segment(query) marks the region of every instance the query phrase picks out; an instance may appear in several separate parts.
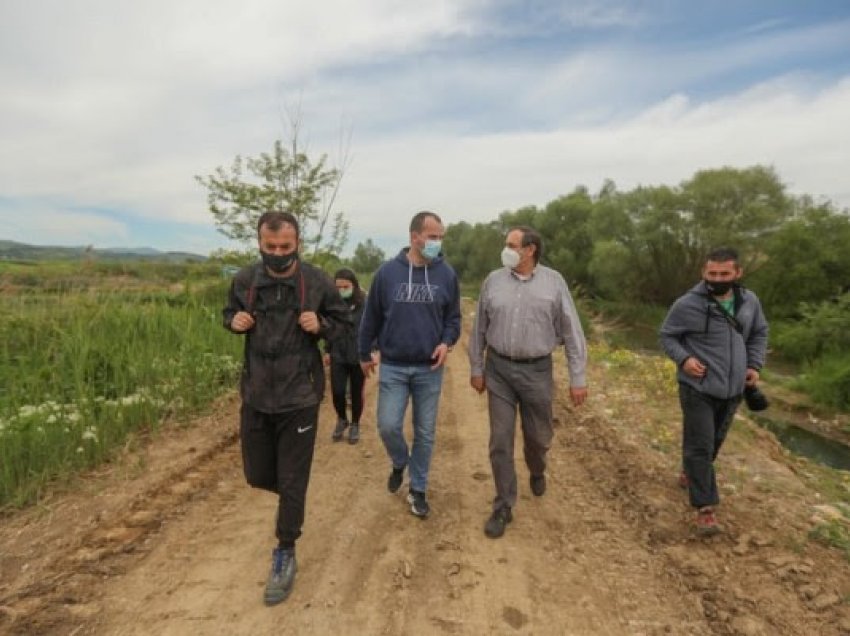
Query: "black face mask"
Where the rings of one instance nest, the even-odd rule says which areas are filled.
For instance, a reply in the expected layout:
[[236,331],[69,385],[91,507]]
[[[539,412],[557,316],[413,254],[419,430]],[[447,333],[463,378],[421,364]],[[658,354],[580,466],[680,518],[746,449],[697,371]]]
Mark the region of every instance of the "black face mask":
[[275,273],[282,274],[298,259],[298,254],[296,250],[291,253],[286,255],[277,255],[261,251],[261,255],[263,263],[268,269]]
[[729,292],[733,287],[735,283],[733,281],[713,282],[705,280],[705,286],[709,293],[715,296],[723,296]]

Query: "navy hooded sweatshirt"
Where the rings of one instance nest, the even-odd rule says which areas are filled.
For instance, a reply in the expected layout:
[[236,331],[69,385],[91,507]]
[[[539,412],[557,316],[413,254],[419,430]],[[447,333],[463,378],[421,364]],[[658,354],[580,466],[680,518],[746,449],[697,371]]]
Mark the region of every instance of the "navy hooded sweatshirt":
[[457,276],[453,269],[439,256],[425,266],[414,266],[407,258],[408,248],[403,248],[395,258],[382,264],[373,278],[361,323],[358,340],[360,361],[370,361],[373,345],[376,340],[382,362],[404,365],[433,364],[432,353],[441,342],[451,346],[459,339],[461,324],[460,297]]

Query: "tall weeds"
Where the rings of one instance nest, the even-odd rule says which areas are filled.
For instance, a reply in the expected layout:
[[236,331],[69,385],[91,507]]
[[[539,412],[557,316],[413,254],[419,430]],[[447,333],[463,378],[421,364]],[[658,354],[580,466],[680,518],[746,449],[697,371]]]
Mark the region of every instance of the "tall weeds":
[[100,463],[134,431],[155,429],[165,416],[183,416],[209,403],[220,391],[234,386],[239,367],[241,340],[222,328],[220,310],[225,298],[226,282],[213,280],[194,285],[184,284],[179,291],[159,290],[131,291],[91,287],[4,295],[0,304],[0,507],[35,501],[45,484],[57,477]]

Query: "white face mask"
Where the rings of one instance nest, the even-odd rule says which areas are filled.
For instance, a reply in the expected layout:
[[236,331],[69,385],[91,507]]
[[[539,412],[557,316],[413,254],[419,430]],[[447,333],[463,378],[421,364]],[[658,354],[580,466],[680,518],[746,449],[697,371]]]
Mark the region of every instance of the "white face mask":
[[515,250],[505,246],[501,253],[501,261],[504,266],[510,269],[514,269],[519,265],[521,258],[520,254]]

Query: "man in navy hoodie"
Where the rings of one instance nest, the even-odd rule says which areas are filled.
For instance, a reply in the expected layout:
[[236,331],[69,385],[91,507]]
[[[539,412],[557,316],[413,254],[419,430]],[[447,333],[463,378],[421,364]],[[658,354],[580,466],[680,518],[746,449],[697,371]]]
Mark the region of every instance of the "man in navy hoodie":
[[[359,355],[364,374],[368,377],[377,365],[371,353],[375,341],[380,352],[379,389],[377,417],[379,432],[393,466],[386,486],[391,493],[397,492],[403,481],[404,470],[409,466],[409,503],[413,514],[424,519],[431,513],[426,497],[430,464],[435,437],[437,413],[445,363],[448,353],[459,338],[461,325],[459,286],[456,273],[441,257],[441,248],[444,230],[440,216],[424,210],[413,217],[410,224],[410,246],[401,250],[395,258],[382,264],[373,278],[359,332]],[[413,441],[409,448],[403,432],[404,417],[409,398],[413,405]]]

